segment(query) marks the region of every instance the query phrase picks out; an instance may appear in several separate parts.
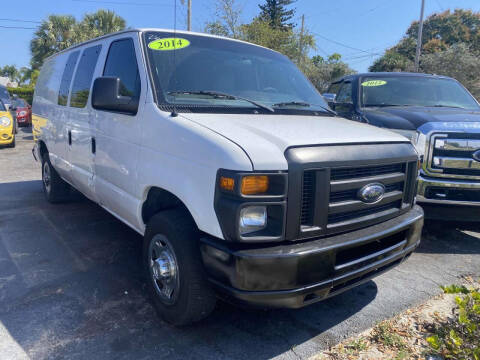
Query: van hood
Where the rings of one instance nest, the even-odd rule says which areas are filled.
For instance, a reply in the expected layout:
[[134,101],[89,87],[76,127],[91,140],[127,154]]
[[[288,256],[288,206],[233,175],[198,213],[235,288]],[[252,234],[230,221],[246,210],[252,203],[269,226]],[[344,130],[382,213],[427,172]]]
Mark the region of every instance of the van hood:
[[288,166],[284,154],[287,148],[296,146],[363,143],[382,142],[406,142],[405,138],[390,131],[338,117],[318,116],[248,114],[218,114],[188,113],[181,116],[200,125],[204,126],[235,143],[243,149],[249,157],[255,170],[287,170]]
[[469,122],[473,121],[480,122],[480,111],[453,108],[427,107],[413,106],[405,107],[398,106],[394,107],[364,108],[363,115],[371,125],[393,129],[414,130],[428,122]]

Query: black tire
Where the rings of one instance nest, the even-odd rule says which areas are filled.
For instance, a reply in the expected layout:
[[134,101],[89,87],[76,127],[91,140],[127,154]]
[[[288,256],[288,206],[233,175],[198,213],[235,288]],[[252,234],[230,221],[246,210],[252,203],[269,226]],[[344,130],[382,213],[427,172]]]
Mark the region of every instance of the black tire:
[[[215,308],[216,298],[206,279],[205,271],[201,259],[199,245],[199,234],[195,224],[188,213],[182,209],[174,209],[164,211],[153,216],[147,225],[143,246],[143,264],[149,292],[156,309],[162,319],[175,326],[184,326],[201,320],[208,316]],[[154,264],[150,250],[154,242],[158,242],[158,238],[167,245],[174,255],[178,278],[175,282],[176,286],[170,300],[163,299],[159,294],[150,264]]]
[[[45,196],[48,202],[53,203],[57,203],[66,202],[70,200],[71,194],[71,190],[70,185],[63,180],[58,174],[51,164],[49,158],[48,154],[46,151],[42,156],[42,184]],[[46,168],[44,167],[48,167],[49,176],[48,181],[46,175]]]
[[16,137],[14,133],[13,138],[12,144],[11,142],[8,146],[8,147],[13,148],[15,148],[16,144]]

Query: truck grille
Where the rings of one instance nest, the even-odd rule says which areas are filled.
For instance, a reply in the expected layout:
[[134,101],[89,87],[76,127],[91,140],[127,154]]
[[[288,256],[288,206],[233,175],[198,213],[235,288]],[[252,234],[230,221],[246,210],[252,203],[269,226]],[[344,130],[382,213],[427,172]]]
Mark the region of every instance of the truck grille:
[[480,149],[480,134],[448,133],[450,134],[438,134],[432,135],[431,142],[431,155],[429,165],[429,171],[439,174],[445,174],[441,176],[462,177],[480,177],[480,162],[473,158],[473,154]]
[[[301,225],[304,231],[311,228],[325,227],[327,234],[349,231],[376,223],[400,214],[402,210],[413,202],[416,173],[416,162],[405,162],[399,163],[382,165],[332,168],[327,171],[323,170],[305,170],[303,177],[303,183]],[[376,203],[368,203],[361,201],[357,194],[364,185],[381,182],[385,187],[385,193],[382,199]],[[316,206],[322,207],[321,203],[315,201],[318,197],[316,184],[324,180],[327,175],[329,195],[327,199],[327,206],[322,208],[326,213],[326,222],[322,218],[320,210],[316,212]]]

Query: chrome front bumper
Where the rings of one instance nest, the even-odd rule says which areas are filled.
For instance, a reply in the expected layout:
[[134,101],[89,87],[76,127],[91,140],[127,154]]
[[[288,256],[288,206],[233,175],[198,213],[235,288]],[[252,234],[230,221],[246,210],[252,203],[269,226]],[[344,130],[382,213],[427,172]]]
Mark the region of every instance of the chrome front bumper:
[[435,188],[449,190],[449,189],[458,190],[480,191],[480,181],[476,182],[471,180],[463,180],[439,178],[428,177],[421,173],[418,178],[418,182],[417,203],[424,203],[448,205],[453,205],[476,206],[480,207],[480,201],[469,201],[449,200],[448,198],[442,199],[436,199],[428,198],[427,191],[428,188]]

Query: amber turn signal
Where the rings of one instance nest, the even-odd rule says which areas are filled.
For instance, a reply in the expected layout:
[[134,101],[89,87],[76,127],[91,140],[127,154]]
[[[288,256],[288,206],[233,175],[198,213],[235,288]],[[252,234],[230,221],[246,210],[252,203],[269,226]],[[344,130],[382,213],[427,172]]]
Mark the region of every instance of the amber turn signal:
[[244,195],[252,195],[263,194],[267,192],[269,185],[269,180],[268,176],[262,175],[256,176],[245,176],[242,178],[241,189],[241,193]]
[[227,191],[233,191],[234,189],[235,182],[233,178],[232,178],[221,176],[220,179],[220,188]]

